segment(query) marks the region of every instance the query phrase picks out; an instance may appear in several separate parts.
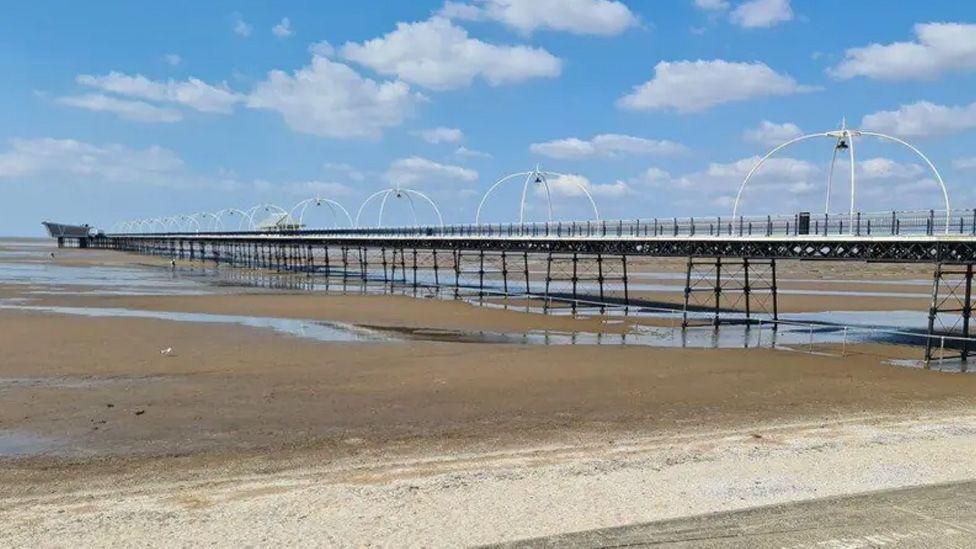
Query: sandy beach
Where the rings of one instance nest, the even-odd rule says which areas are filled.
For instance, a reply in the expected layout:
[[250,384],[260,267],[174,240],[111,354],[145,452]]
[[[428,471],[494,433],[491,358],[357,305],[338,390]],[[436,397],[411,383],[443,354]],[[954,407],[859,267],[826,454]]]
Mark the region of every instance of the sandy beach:
[[[0,462],[0,539],[12,546],[76,544],[127,545],[294,543],[315,538],[325,545],[453,546],[492,543],[821,497],[973,478],[976,466],[967,449],[976,443],[976,377],[891,365],[889,358],[918,358],[919,348],[881,344],[821,345],[808,349],[691,349],[625,345],[552,345],[485,339],[484,334],[553,332],[619,335],[633,329],[640,319],[544,315],[479,307],[464,302],[390,295],[352,295],[220,288],[202,295],[104,295],[97,284],[78,279],[78,285],[3,284],[0,293],[9,307],[0,309],[0,396]],[[233,315],[330,323],[336,340],[319,339],[236,323]],[[223,315],[205,322],[143,317],[89,316],[52,311],[50,307]],[[104,252],[70,251],[47,264],[81,268],[107,265]],[[835,296],[817,303],[825,311],[840,303],[868,311],[876,300],[899,309],[902,302]],[[165,270],[145,258],[109,253],[112,267]]]

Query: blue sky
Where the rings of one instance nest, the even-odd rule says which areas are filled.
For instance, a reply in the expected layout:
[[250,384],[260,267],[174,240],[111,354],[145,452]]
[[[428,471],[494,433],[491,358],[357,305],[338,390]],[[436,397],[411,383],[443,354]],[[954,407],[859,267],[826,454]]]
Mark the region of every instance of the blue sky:
[[[500,177],[536,166],[567,175],[552,180],[556,218],[591,218],[579,186],[592,193],[604,217],[641,218],[678,215],[726,215],[744,173],[771,145],[797,135],[835,129],[845,116],[849,127],[871,129],[908,139],[932,158],[948,184],[955,207],[976,206],[968,181],[976,172],[976,27],[971,6],[959,1],[709,0],[632,1],[586,0],[525,0],[305,2],[80,2],[41,0],[8,4],[0,15],[0,68],[7,77],[0,91],[0,186],[4,188],[0,235],[38,235],[43,218],[109,227],[122,220],[275,204],[286,209],[316,194],[339,201],[355,214],[365,196],[396,184],[422,191],[438,202],[447,222],[471,222],[482,193]],[[857,141],[859,210],[941,208],[941,193],[926,165],[901,148],[864,138]],[[832,142],[823,138],[786,150],[760,172],[744,196],[743,214],[822,210]],[[485,205],[490,221],[517,221],[520,185],[512,181]],[[844,212],[849,206],[848,179],[837,176],[830,209]],[[387,211],[387,223],[411,221],[405,202],[393,200]],[[544,218],[544,195],[531,192],[528,215]],[[332,225],[328,212],[312,209],[311,223]],[[364,222],[376,223],[375,203],[364,213]],[[418,205],[421,222],[434,217]]]

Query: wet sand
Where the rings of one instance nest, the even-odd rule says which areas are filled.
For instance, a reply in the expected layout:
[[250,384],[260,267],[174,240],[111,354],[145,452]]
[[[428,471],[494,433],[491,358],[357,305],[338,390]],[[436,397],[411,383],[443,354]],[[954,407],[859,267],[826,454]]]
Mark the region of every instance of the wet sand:
[[[0,459],[0,537],[13,544],[168,544],[307,543],[447,546],[500,541],[867,490],[974,477],[976,464],[966,449],[976,442],[976,377],[890,366],[884,357],[917,357],[918,349],[877,345],[851,345],[841,357],[834,347],[821,354],[762,349],[693,350],[624,346],[554,346],[401,340],[377,342],[319,342],[242,326],[131,318],[91,318],[0,309],[0,432],[28,436],[38,453]],[[241,295],[167,296],[31,295],[7,285],[0,293],[50,305],[111,307],[318,319],[389,327],[517,331],[537,329],[618,333],[628,325],[487,309],[456,302],[391,296],[337,296],[273,292]]]

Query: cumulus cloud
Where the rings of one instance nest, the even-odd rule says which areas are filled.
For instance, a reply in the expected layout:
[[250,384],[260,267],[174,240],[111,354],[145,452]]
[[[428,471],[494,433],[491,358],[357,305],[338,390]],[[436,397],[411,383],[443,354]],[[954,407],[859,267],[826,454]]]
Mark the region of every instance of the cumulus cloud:
[[[613,183],[597,184],[592,183],[587,177],[577,174],[564,174],[548,179],[549,191],[553,197],[585,197],[584,189],[594,197],[617,198],[623,197],[633,192],[630,186],[624,181],[617,181]],[[545,187],[537,185],[534,192],[538,195],[545,195]]]
[[463,158],[490,158],[493,156],[490,154],[482,151],[470,149],[464,146],[460,146],[454,151],[454,155]]
[[976,157],[967,157],[965,158],[960,158],[953,160],[952,164],[954,168],[961,170],[969,170],[976,169]]
[[180,55],[173,53],[164,55],[164,61],[171,66],[177,66],[181,64],[182,60]]
[[[311,180],[305,181],[291,182],[269,188],[268,190],[282,190],[292,195],[308,197],[313,196],[327,198],[352,194],[352,189],[346,185],[340,183],[328,181]],[[306,215],[312,214],[314,203],[307,210]],[[338,220],[341,223],[346,221],[343,217]]]
[[534,78],[559,76],[563,62],[544,49],[525,46],[504,46],[492,44],[470,37],[465,29],[455,25],[447,18],[436,16],[426,21],[411,23],[398,23],[396,29],[385,35],[362,43],[348,42],[340,48],[339,54],[344,58],[383,74],[396,76],[404,81],[436,90],[454,89],[470,85],[475,78],[481,78],[493,86],[516,83]]
[[731,6],[727,0],[694,0],[695,7],[701,10],[708,11],[724,11],[726,10]]
[[541,143],[535,143],[530,145],[531,152],[552,158],[565,159],[579,159],[600,156],[612,157],[626,155],[673,155],[687,152],[687,148],[683,145],[669,140],[653,140],[621,134],[599,134],[588,140],[582,140],[574,137]]
[[758,97],[787,95],[811,91],[816,88],[799,84],[790,76],[776,72],[762,62],[743,63],[722,60],[659,62],[655,67],[655,75],[651,80],[634,88],[632,92],[618,100],[618,107],[635,110],[672,109],[682,113],[699,112],[724,103],[745,100]]
[[170,184],[172,175],[182,169],[183,161],[170,150],[156,146],[138,149],[116,144],[96,145],[70,139],[41,138],[37,139],[13,139],[6,151],[0,152],[0,178],[63,175],[79,179],[138,184]]
[[114,113],[125,119],[140,122],[155,122],[170,123],[182,120],[182,114],[178,110],[159,107],[142,101],[126,100],[101,94],[85,94],[77,96],[68,96],[59,98],[58,102],[70,106],[98,112],[109,112]]
[[619,1],[603,0],[483,0],[474,4],[470,3],[447,2],[439,13],[446,17],[463,20],[489,20],[498,22],[524,33],[529,33],[541,29],[567,32],[580,35],[617,35],[638,24],[638,20],[628,7]]
[[429,129],[419,130],[412,133],[423,140],[431,144],[448,143],[458,143],[464,140],[464,134],[460,129],[443,127],[437,127]]
[[232,111],[235,104],[242,100],[242,96],[228,89],[226,85],[214,86],[195,78],[182,81],[169,80],[164,82],[152,80],[140,74],[133,76],[113,71],[103,77],[83,74],[75,78],[79,84],[115,94],[152,101],[177,104],[203,112],[228,113]]
[[330,172],[343,174],[346,177],[355,181],[363,181],[366,177],[364,173],[352,165],[344,163],[327,162],[323,164],[323,169]]
[[413,156],[408,158],[402,158],[392,162],[385,175],[386,179],[394,184],[409,185],[428,183],[467,183],[477,181],[478,173],[474,170],[459,166],[442,164],[422,157]]
[[883,157],[877,157],[861,160],[857,160],[856,167],[858,176],[867,179],[908,179],[917,178],[921,176],[925,173],[925,169],[918,164],[912,163],[902,163]]
[[874,43],[861,47],[846,50],[844,60],[835,67],[828,69],[830,75],[844,80],[858,76],[886,80],[931,79],[945,72],[976,70],[976,24],[948,23],[925,23],[914,25],[915,41],[884,44]]
[[746,141],[770,147],[779,145],[791,139],[798,137],[802,134],[802,130],[794,123],[786,123],[778,124],[763,119],[757,128],[748,129],[744,132],[743,137]]
[[750,0],[739,5],[730,13],[729,17],[731,22],[744,28],[764,28],[773,26],[779,23],[793,20],[793,14],[789,0]]
[[377,139],[385,128],[399,125],[423,97],[411,91],[406,83],[399,81],[379,82],[363,77],[346,65],[321,56],[314,56],[311,64],[290,74],[279,70],[270,71],[266,80],[258,84],[247,100],[248,107],[275,111],[282,115],[288,125],[296,131],[333,138],[358,138]]
[[904,105],[893,111],[881,111],[864,116],[861,124],[863,128],[902,137],[927,137],[953,134],[976,127],[976,102],[962,106],[944,106],[925,101],[920,101],[912,104]]
[[284,17],[281,21],[272,27],[272,32],[276,37],[281,38],[288,38],[294,34],[292,29],[290,20],[288,17]]
[[239,36],[244,37],[250,36],[252,29],[251,25],[244,21],[243,16],[239,13],[234,13],[232,16],[232,31]]

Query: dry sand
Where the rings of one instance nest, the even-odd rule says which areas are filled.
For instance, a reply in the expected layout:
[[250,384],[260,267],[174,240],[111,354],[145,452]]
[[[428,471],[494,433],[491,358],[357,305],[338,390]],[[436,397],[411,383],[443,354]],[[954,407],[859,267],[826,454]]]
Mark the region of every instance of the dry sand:
[[[771,350],[695,350],[621,346],[541,346],[448,342],[323,343],[236,325],[183,323],[146,319],[94,318],[0,310],[0,432],[35,436],[44,454],[0,460],[0,541],[5,545],[265,545],[269,544],[454,546],[499,541],[866,490],[972,478],[976,468],[970,449],[976,441],[976,377],[889,366],[881,356],[916,356],[917,350],[886,346],[853,346],[846,357]],[[38,303],[324,319],[405,328],[620,331],[627,325],[481,309],[460,303],[386,296],[266,295],[169,296],[32,296]],[[23,288],[5,287],[4,296],[23,295]]]

